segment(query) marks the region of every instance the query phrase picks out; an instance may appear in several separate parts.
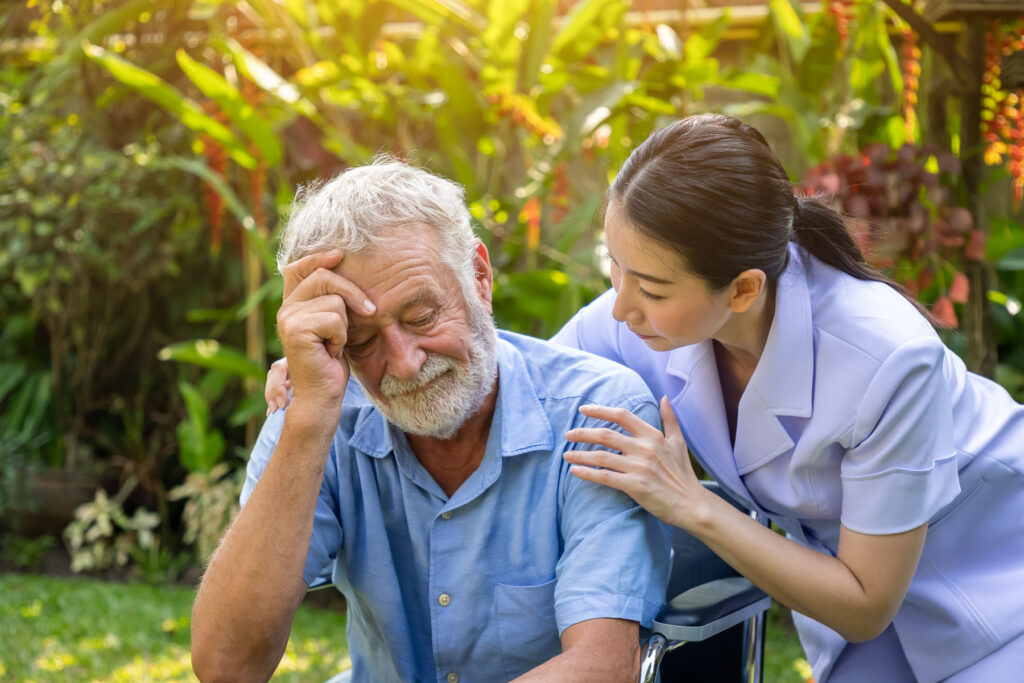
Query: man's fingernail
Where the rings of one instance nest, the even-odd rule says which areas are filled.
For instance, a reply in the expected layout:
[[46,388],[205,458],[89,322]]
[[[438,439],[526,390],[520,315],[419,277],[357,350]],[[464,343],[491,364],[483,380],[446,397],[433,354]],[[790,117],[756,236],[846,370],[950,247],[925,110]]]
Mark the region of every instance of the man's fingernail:
[[364,309],[369,313],[374,313],[376,309],[375,305],[368,299],[364,301]]

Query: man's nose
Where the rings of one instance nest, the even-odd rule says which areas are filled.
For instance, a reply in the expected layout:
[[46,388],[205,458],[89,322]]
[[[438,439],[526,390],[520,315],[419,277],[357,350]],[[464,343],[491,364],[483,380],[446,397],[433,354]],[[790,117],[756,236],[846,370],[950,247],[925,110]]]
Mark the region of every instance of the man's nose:
[[396,326],[385,330],[383,334],[386,349],[385,368],[386,373],[400,380],[411,380],[418,376],[427,357],[426,353],[420,346],[418,342],[418,336],[401,329]]

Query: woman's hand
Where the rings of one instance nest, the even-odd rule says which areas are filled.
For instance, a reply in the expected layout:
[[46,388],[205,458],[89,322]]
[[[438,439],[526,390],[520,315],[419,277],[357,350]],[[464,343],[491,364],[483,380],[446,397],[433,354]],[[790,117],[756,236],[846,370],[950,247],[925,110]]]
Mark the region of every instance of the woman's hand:
[[291,383],[288,371],[288,363],[286,358],[280,358],[272,363],[267,375],[265,387],[265,399],[268,405],[267,416],[278,410],[287,407],[290,399],[289,394]]
[[563,457],[573,465],[571,472],[579,478],[615,488],[629,495],[640,505],[666,523],[686,529],[694,521],[701,519],[702,505],[706,491],[697,478],[690,462],[684,437],[675,415],[667,398],[662,398],[660,412],[665,429],[664,434],[627,410],[592,405],[580,407],[580,412],[587,416],[617,424],[629,434],[605,428],[575,428],[566,434],[568,441],[602,446],[610,450],[567,451]]

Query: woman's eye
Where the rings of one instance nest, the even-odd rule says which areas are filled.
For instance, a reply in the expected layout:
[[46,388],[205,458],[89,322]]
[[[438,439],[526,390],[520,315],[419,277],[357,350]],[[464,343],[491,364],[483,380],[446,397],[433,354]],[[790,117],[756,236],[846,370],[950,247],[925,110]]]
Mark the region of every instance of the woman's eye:
[[642,288],[638,288],[638,291],[642,298],[653,301],[663,300],[666,297],[653,294],[647,291]]

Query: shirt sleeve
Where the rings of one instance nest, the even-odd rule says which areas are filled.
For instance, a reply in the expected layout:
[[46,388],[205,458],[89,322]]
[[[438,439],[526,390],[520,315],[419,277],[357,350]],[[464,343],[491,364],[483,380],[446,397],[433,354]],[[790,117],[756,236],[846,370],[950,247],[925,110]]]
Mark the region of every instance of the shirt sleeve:
[[853,447],[846,453],[841,464],[842,502],[841,521],[848,529],[867,534],[892,534],[907,531],[925,523],[960,492],[956,453],[952,432],[953,417],[950,390],[943,373],[946,348],[937,338],[919,338],[906,343],[885,359],[868,386],[859,406],[852,432]]
[[616,325],[612,313],[616,294],[613,289],[609,289],[595,300],[581,309],[549,340],[561,345],[586,351],[622,363],[622,355],[618,341]]
[[[327,459],[324,476],[315,510],[314,524],[302,578],[310,589],[330,582],[335,558],[344,541],[340,520],[337,514],[337,492],[334,488],[338,480],[335,454],[336,442]],[[245,505],[263,474],[273,455],[282,432],[286,410],[279,410],[268,417],[258,437],[247,466],[246,477],[240,497],[241,506]]]
[[[667,527],[620,491],[580,479],[569,473],[566,466],[564,492],[560,513],[560,522],[564,543],[564,550],[556,568],[555,609],[559,632],[578,622],[595,618],[615,618],[636,621],[648,627],[665,599],[669,571],[671,540]],[[631,410],[649,423],[659,425],[656,405],[647,397]],[[598,422],[582,416],[578,426],[596,426]],[[573,449],[582,449],[584,444],[570,444]]]

